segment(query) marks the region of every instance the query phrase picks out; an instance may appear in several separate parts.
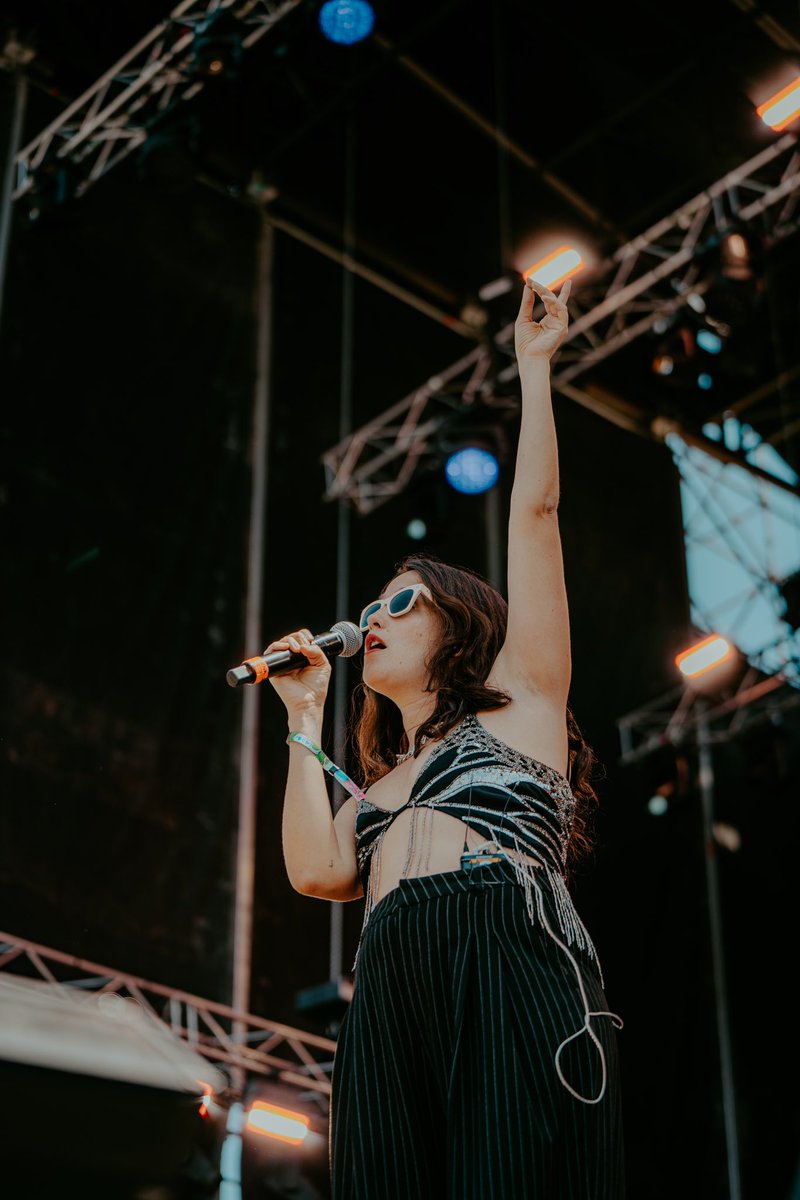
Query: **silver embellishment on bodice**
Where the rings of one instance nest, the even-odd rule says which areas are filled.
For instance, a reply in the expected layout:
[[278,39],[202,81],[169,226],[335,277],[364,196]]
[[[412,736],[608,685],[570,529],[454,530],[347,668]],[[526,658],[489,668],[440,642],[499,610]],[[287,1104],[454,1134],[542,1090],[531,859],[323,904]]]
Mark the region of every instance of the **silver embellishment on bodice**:
[[[417,854],[417,821],[427,836],[427,853],[429,859],[434,811],[441,808],[498,846],[507,849],[518,882],[524,889],[529,919],[541,918],[541,895],[536,877],[548,881],[561,930],[567,940],[595,957],[594,947],[571,902],[563,877],[576,802],[567,779],[554,769],[499,740],[484,727],[473,713],[469,715],[444,737],[423,764],[405,805],[387,811],[362,798],[357,801],[357,860],[362,879],[368,871],[364,920],[353,966],[354,971],[364,932],[380,888],[380,863],[384,836],[399,813],[411,809],[408,851],[401,877],[407,877]],[[358,822],[371,815],[369,829],[359,835]]]

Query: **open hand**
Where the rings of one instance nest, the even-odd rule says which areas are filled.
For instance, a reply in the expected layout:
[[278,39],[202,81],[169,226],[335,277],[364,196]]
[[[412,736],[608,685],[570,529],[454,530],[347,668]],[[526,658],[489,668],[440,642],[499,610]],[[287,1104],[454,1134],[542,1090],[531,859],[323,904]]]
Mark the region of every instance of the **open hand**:
[[[566,280],[557,296],[549,289],[530,277],[525,284],[519,312],[515,325],[515,345],[518,362],[520,366],[534,358],[550,358],[566,336],[568,325],[568,313],[566,304],[571,288],[571,279]],[[537,294],[542,299],[546,313],[540,321],[533,321],[532,316]]]

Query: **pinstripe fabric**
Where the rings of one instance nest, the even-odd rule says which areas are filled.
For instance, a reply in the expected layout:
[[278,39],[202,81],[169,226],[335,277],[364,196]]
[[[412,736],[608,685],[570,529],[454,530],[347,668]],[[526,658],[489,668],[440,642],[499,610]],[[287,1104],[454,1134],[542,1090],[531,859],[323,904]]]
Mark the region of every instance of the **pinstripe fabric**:
[[[375,905],[362,941],[353,997],[340,1031],[333,1070],[329,1151],[333,1200],[621,1200],[624,1194],[621,1122],[615,1035],[609,1016],[594,1017],[592,1027],[602,1045],[608,1076],[603,1098],[595,1105],[575,1099],[559,1081],[554,1063],[558,1047],[583,1026],[584,1014],[571,961],[542,927],[531,922],[512,864],[502,861],[469,869],[405,878]],[[602,1088],[602,1058],[587,1035],[568,1041],[559,1061],[566,1080],[583,1096],[596,1097]],[[596,963],[585,949],[573,947],[591,1010],[607,1010]],[[556,928],[558,898],[543,890],[544,917]]]

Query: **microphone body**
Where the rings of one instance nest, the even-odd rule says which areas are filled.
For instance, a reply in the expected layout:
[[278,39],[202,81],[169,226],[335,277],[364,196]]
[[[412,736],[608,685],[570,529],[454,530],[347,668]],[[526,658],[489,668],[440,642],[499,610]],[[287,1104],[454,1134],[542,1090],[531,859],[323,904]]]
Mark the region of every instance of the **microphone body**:
[[[285,650],[247,659],[240,666],[230,669],[225,676],[230,687],[238,687],[242,685],[259,683],[268,677],[290,672],[308,666],[308,659],[301,653]],[[354,623],[343,621],[334,625],[330,631],[313,637],[312,643],[322,649],[329,659],[338,656],[349,657],[357,653],[363,643],[363,634]]]

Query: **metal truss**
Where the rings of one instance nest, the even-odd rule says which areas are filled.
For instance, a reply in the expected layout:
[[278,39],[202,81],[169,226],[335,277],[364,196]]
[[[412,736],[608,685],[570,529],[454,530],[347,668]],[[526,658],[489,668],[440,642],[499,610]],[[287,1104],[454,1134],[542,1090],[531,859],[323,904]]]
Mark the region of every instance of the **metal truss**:
[[[690,295],[702,294],[710,285],[703,277],[704,257],[727,231],[757,222],[765,241],[772,244],[792,234],[800,224],[795,215],[800,191],[800,159],[795,135],[787,134],[612,254],[593,272],[594,276],[570,302],[575,318],[553,364],[552,387],[574,396],[569,387],[577,377],[651,329],[657,322],[686,305]],[[359,512],[368,513],[405,488],[419,463],[438,454],[435,436],[445,420],[470,408],[478,398],[490,404],[498,385],[506,385],[518,375],[516,360],[499,370],[489,371],[498,356],[513,357],[513,322],[497,333],[491,345],[482,345],[424,383],[377,418],[362,426],[323,455],[327,500],[348,498]],[[504,403],[518,408],[519,401],[506,399]]]
[[639,761],[669,745],[674,746],[696,742],[698,731],[702,731],[709,743],[726,744],[752,725],[768,720],[779,722],[783,712],[800,705],[800,693],[790,685],[791,681],[780,673],[766,676],[755,667],[748,666],[742,675],[732,694],[726,698],[712,699],[688,686],[680,686],[616,720],[621,745],[620,764],[627,765]]
[[[336,1041],[253,1015],[236,1011],[227,1006],[161,985],[0,932],[0,971],[27,976],[34,974],[59,988],[89,990],[133,999],[151,1016],[166,1024],[173,1033],[195,1052],[229,1069],[225,1072],[233,1077],[237,1072],[265,1076],[312,1094],[326,1112]],[[339,984],[346,1000],[353,986],[344,978]]]
[[715,844],[721,840],[721,826],[715,819],[715,772],[712,745],[730,742],[747,727],[766,720],[780,723],[783,711],[800,704],[800,693],[790,688],[780,692],[788,681],[778,674],[765,678],[755,667],[748,668],[731,695],[724,699],[709,692],[707,679],[705,695],[687,683],[617,720],[622,750],[619,761],[627,766],[669,746],[689,745],[697,751],[696,780],[702,818],[702,841],[704,852],[706,904],[710,943],[714,1004],[720,1067],[720,1096],[723,1114],[728,1185],[726,1193],[733,1200],[741,1200],[740,1162],[724,942],[722,902]]
[[16,178],[13,200],[34,189],[38,180],[69,163],[76,176],[70,190],[77,197],[145,141],[153,124],[179,104],[194,97],[205,85],[192,66],[197,38],[213,27],[213,22],[226,12],[242,25],[241,48],[250,49],[302,0],[182,0],[158,26],[139,42],[16,156]]

